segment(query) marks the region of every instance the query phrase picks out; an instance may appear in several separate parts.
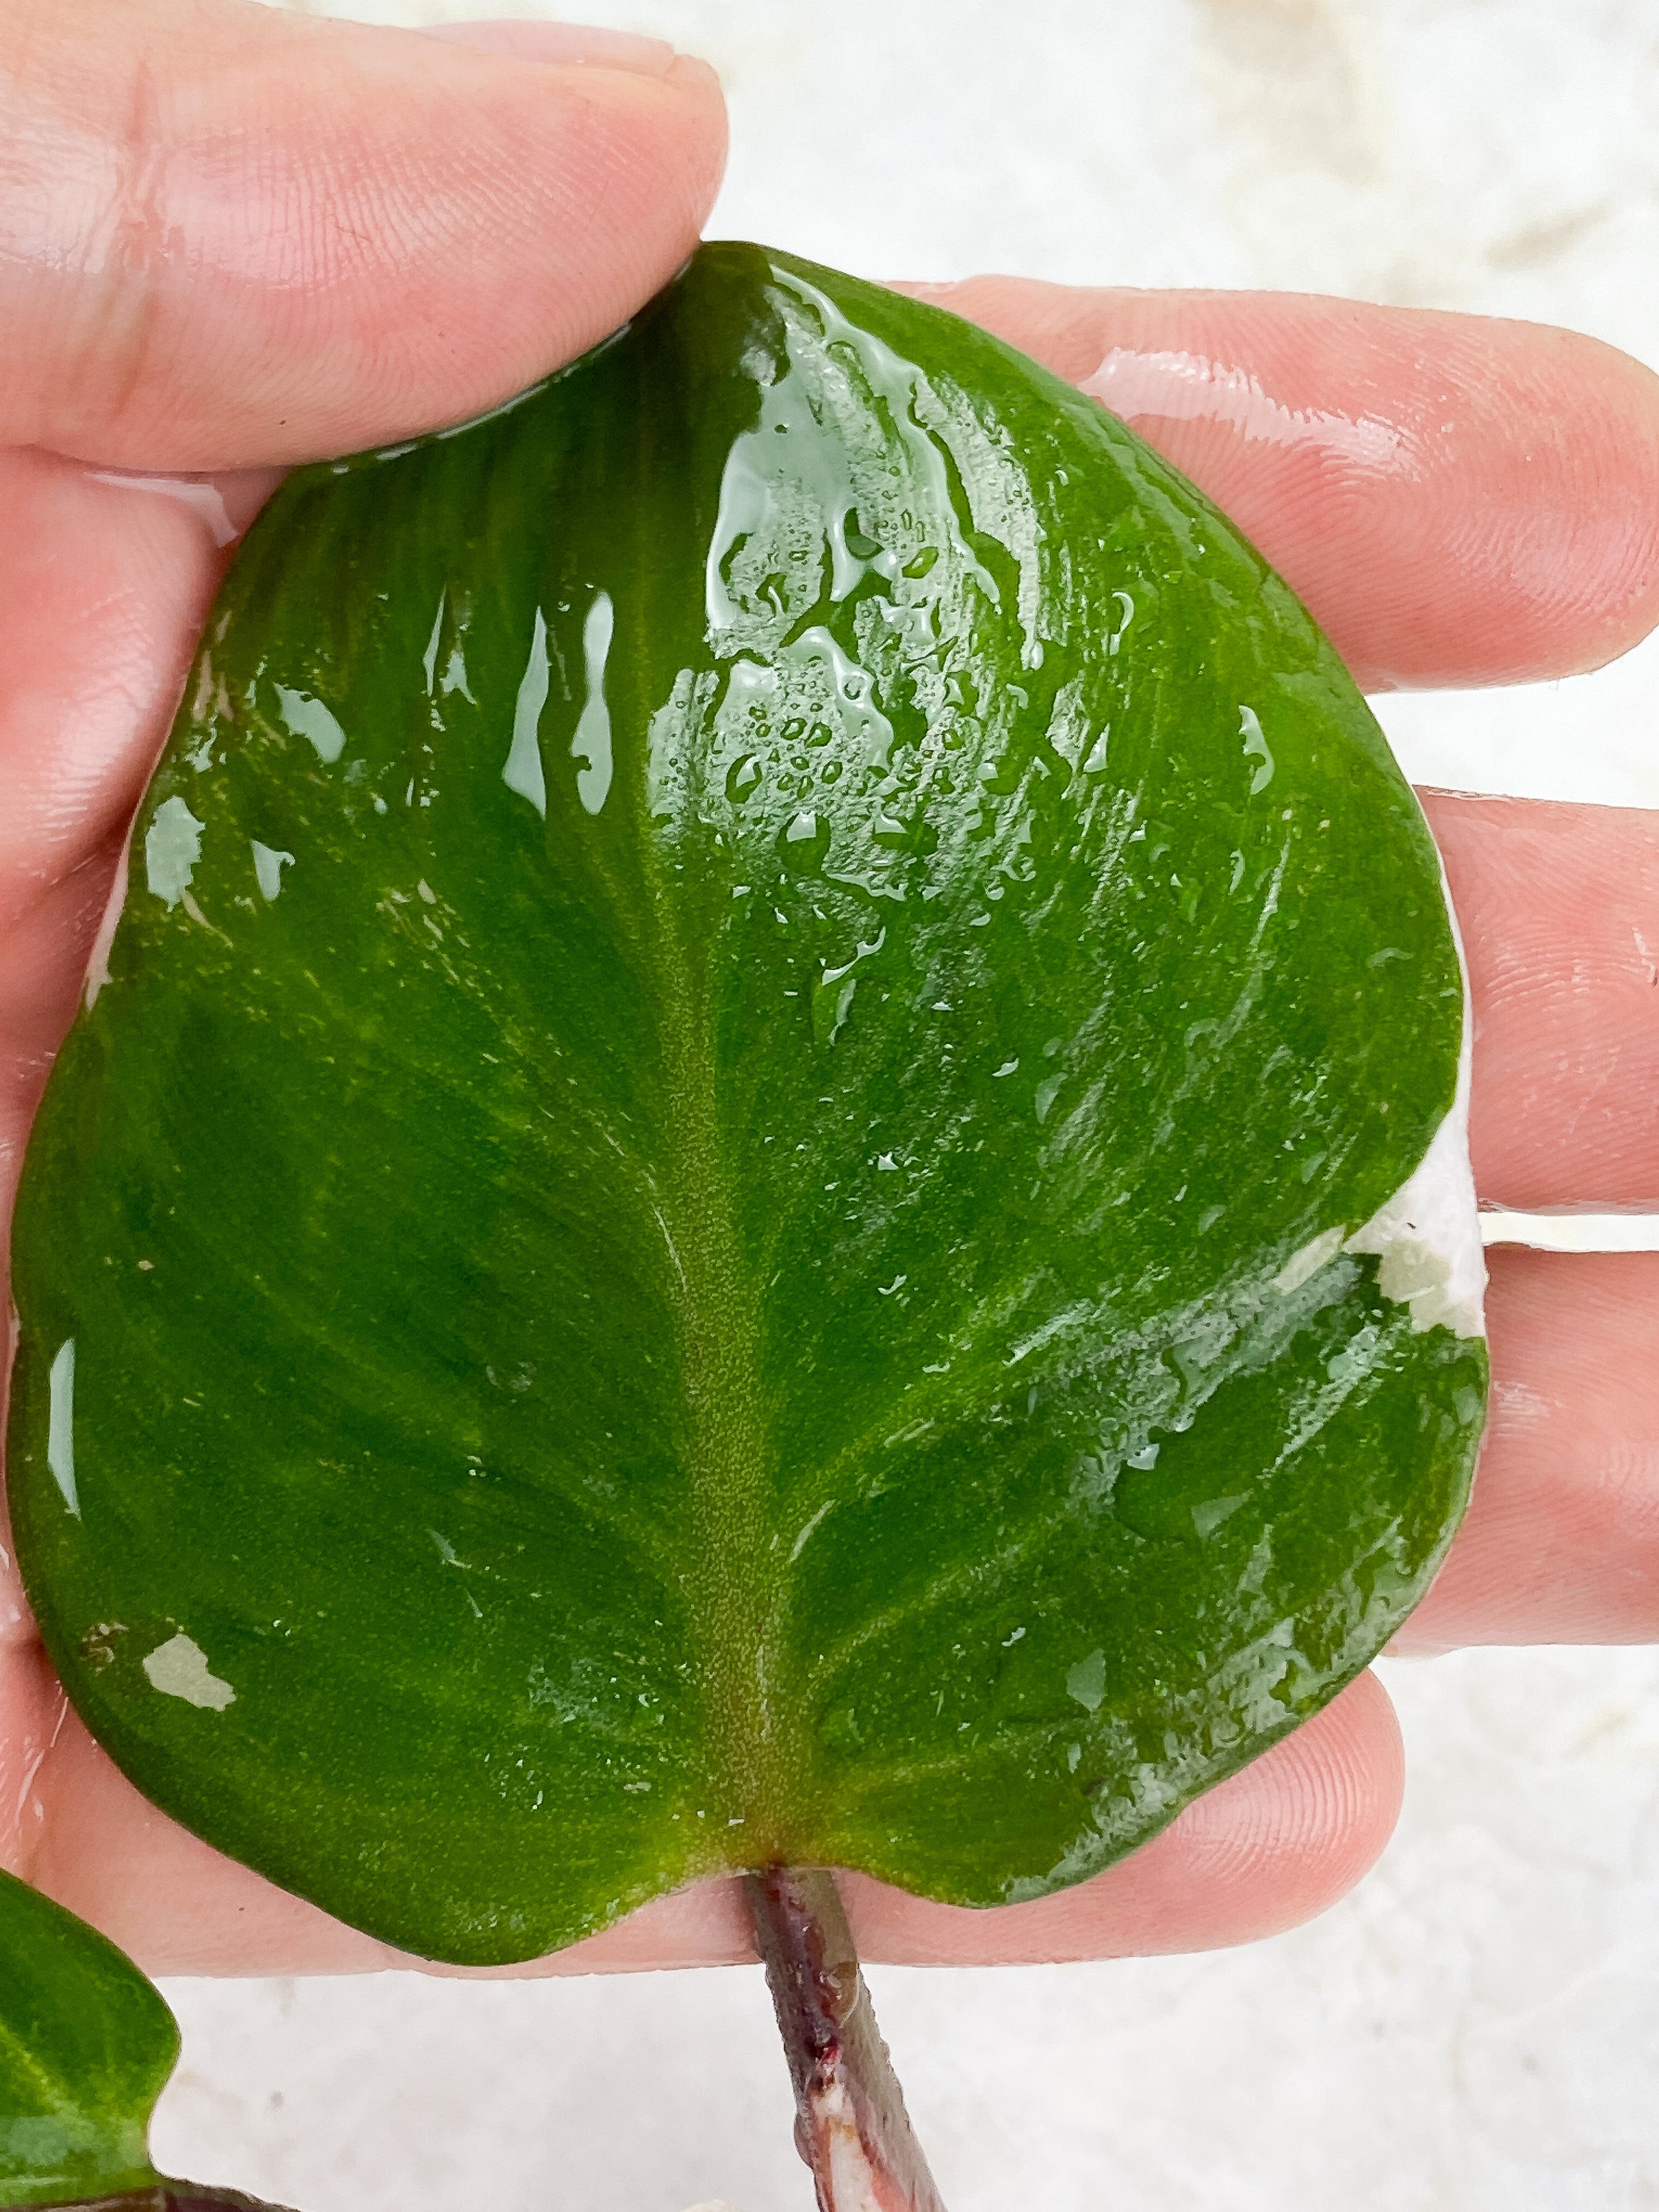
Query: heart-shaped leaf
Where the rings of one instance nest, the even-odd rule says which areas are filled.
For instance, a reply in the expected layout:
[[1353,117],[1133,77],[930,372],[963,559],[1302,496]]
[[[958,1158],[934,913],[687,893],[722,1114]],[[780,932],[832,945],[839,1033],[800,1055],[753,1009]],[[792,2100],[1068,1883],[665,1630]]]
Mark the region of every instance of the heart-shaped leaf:
[[115,1947],[67,1911],[10,1875],[0,1873],[0,2207],[52,2205],[156,2187],[159,2179],[147,2157],[146,2136],[152,2108],[177,2060],[179,2038],[170,2012],[155,1990]]
[[780,1860],[846,1864],[966,1903],[1030,1898],[1104,1866],[1328,1699],[1379,1647],[1425,1586],[1463,1502],[1483,1413],[1478,1252],[1456,1098],[1463,997],[1437,857],[1415,803],[1342,667],[1292,596],[1206,501],[1092,403],[952,317],[776,254],[716,246],[606,347],[477,425],[290,479],[236,562],[134,839],[131,892],[34,1135],[19,1210],[15,1502],[29,1586],[76,1705],[141,1788],[204,1836],[365,1929],[446,1959],[507,1960],[565,1942],[693,1876]]

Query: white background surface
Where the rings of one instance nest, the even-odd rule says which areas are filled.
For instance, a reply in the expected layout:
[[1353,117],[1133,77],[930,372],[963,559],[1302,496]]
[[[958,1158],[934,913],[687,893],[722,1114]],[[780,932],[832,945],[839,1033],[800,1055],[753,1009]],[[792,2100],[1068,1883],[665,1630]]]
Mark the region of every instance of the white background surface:
[[[1299,288],[1564,321],[1659,363],[1659,4],[1648,0],[585,0],[590,19],[668,36],[721,67],[733,111],[733,161],[713,230],[760,238],[870,275],[955,276],[988,266],[1071,281]],[[963,1973],[877,1971],[876,2001],[951,2212],[1632,2212],[1659,2205],[1659,1653],[1488,1652],[1382,1669],[1404,1719],[1412,1771],[1405,1822],[1381,1866],[1356,1895],[1309,1929],[1221,1957]],[[714,2197],[749,2212],[808,2212],[811,2191],[790,2147],[787,2088],[757,1969],[484,1987],[399,1977],[291,1984],[170,1984],[187,2051],[156,2130],[162,2165],[323,2212],[672,2212]],[[1659,805],[1659,647],[1597,676],[1519,692],[1397,698],[1381,711],[1407,769],[1422,781],[1626,805]],[[391,3],[344,11],[406,23],[469,10]]]

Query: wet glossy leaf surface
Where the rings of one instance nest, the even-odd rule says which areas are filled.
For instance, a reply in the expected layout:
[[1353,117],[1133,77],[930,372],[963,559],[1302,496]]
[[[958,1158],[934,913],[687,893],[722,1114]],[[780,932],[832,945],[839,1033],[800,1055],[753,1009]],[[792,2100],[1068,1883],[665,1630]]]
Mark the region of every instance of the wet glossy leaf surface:
[[120,1952],[78,1919],[10,1875],[0,1873],[0,2207],[42,2206],[155,2187],[158,2179],[146,2154],[146,2132],[155,2101],[176,2063],[179,2037],[160,1995]]
[[843,1863],[968,1903],[1030,1896],[1106,1864],[1335,1693],[1420,1594],[1463,1501],[1486,1371],[1468,1285],[1410,1205],[1359,1233],[1419,1165],[1454,1101],[1462,998],[1436,858],[1415,804],[1342,669],[1290,594],[1206,501],[1095,405],[951,317],[781,256],[712,247],[618,339],[493,418],[440,439],[290,479],[240,553],[134,837],[131,889],[101,986],[62,1056],[31,1152],[19,1211],[13,1480],[27,1580],[75,1703],[139,1786],[206,1837],[357,1923],[423,1953],[482,1961],[550,1948],[695,1875],[777,1858]]

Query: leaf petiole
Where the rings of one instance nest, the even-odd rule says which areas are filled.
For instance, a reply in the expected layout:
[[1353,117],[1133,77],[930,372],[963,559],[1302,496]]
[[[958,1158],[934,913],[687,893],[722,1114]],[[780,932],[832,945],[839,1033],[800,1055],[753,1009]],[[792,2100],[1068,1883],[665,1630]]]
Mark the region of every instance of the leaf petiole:
[[813,2174],[820,2212],[944,2212],[943,2203],[910,2123],[900,2086],[878,2029],[833,1875],[828,1869],[776,1867],[745,1877],[748,1901],[795,2093],[797,2148]]

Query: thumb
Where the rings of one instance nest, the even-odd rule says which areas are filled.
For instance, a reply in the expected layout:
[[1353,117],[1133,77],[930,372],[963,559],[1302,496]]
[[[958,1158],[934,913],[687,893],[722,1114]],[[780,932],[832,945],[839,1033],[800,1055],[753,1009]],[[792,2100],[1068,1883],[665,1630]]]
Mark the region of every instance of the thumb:
[[41,445],[106,465],[200,471],[319,457],[463,418],[507,396],[608,333],[665,281],[690,251],[719,182],[726,136],[714,73],[657,42],[531,22],[453,27],[441,38],[296,15],[235,0],[0,0],[0,444]]

